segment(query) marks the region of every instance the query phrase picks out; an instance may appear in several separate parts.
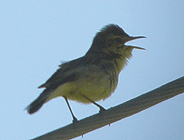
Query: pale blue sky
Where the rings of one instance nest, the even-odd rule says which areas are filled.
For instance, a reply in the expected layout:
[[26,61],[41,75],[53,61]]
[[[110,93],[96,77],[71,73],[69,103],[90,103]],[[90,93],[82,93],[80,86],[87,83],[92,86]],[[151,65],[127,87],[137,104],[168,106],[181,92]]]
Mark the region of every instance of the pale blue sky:
[[[40,111],[30,116],[23,109],[42,92],[42,89],[37,89],[37,87],[46,81],[56,70],[62,61],[67,61],[83,56],[89,48],[95,34],[105,25],[111,23],[117,24],[125,30],[130,36],[143,35],[148,38],[134,41],[127,43],[146,48],[146,51],[136,50],[133,51],[133,57],[130,61],[129,65],[122,71],[120,75],[118,88],[112,96],[106,100],[98,103],[106,108],[110,108],[160,86],[184,75],[184,7],[184,1],[180,0],[170,1],[162,0],[150,1],[142,0],[137,1],[133,0],[105,1],[63,1],[59,0],[51,1],[46,0],[32,1],[18,1],[9,0],[5,1],[0,1],[0,45],[1,49],[0,54],[0,76],[1,98],[0,105],[1,111],[0,120],[0,140],[22,140],[31,139],[71,123],[72,119],[64,99],[60,98],[54,99],[43,106]],[[161,140],[165,139],[170,140],[184,140],[184,95],[180,95],[137,114],[107,126],[84,135],[83,140],[89,140],[102,139],[109,140],[113,139],[120,140],[156,140]],[[82,119],[93,114],[98,113],[98,109],[93,105],[85,105],[70,101],[71,105],[74,112],[78,119]],[[81,140],[80,136],[74,140]]]

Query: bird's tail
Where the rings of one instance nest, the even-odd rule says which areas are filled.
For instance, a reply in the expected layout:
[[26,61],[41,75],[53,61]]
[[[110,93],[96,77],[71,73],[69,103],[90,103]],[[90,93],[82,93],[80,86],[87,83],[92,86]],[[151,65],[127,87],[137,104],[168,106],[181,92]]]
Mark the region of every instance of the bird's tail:
[[28,113],[31,114],[32,114],[38,111],[46,101],[48,98],[51,92],[50,90],[45,89],[40,95],[38,98],[25,108],[25,111],[26,109]]

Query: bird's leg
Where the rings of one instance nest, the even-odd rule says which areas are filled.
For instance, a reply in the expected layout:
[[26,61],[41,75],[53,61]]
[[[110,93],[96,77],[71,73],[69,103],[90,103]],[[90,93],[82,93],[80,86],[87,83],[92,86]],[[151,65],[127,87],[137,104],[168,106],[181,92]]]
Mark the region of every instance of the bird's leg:
[[107,110],[95,102],[84,95],[80,93],[81,97],[82,96],[92,103],[98,107],[99,107],[100,111],[101,112]]
[[67,98],[65,96],[64,98],[70,111],[73,118],[73,123],[74,123],[78,121],[76,117],[74,115],[72,111]]

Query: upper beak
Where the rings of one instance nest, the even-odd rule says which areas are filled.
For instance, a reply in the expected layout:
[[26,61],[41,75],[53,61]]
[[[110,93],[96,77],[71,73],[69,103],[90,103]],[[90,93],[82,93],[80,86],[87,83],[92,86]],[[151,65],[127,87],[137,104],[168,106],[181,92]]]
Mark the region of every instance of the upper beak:
[[[135,37],[129,36],[131,37],[128,37],[126,42],[131,41],[136,39],[145,38],[147,37],[143,36],[139,36]],[[145,50],[145,49],[140,47],[128,45],[126,45],[126,46],[138,49]]]
[[147,38],[144,36],[140,36],[134,37],[130,36],[129,39],[130,37],[129,41],[141,38]]

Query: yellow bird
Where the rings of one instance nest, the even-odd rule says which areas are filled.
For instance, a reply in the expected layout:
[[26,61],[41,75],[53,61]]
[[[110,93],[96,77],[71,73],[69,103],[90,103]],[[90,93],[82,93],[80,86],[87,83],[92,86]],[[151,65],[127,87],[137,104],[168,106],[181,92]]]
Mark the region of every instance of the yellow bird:
[[29,105],[26,109],[29,114],[32,114],[39,110],[42,106],[45,103],[56,97],[63,97],[65,100],[69,108],[73,118],[73,121],[77,121],[77,119],[74,115],[69,104],[68,99],[87,104],[88,103],[92,103],[99,107],[101,112],[106,109],[94,102],[104,100],[110,96],[115,90],[117,86],[119,74],[128,61],[132,55],[131,53],[133,49],[140,49],[144,50],[144,48],[129,45],[125,45],[125,43],[132,40],[146,37],[142,36],[134,37],[128,35],[124,30],[117,25],[113,24],[110,24],[101,29],[101,31],[97,33],[93,40],[92,44],[90,48],[85,55],[77,59],[61,64],[59,69],[46,81],[47,82],[38,87],[41,88],[45,88],[38,98]]

